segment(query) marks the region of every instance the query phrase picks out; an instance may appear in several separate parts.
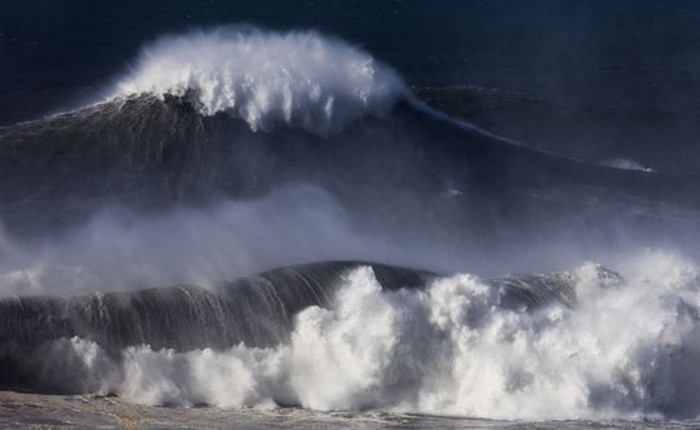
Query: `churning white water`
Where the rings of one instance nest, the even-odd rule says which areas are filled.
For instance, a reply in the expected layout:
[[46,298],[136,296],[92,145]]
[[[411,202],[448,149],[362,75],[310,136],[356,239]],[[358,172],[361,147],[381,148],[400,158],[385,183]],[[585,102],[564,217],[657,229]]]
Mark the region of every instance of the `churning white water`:
[[269,349],[251,349],[242,344],[225,351],[202,350],[180,353],[170,350],[152,351],[147,345],[128,349],[121,364],[110,360],[96,344],[76,338],[55,343],[53,353],[65,359],[49,361],[41,371],[54,375],[67,375],[65,367],[80,374],[81,389],[115,393],[138,403],[191,405],[205,403],[222,407],[296,405],[319,410],[362,410],[368,408],[425,413],[508,419],[629,418],[688,418],[700,413],[698,397],[700,346],[698,315],[700,308],[699,280],[696,266],[672,254],[648,252],[629,259],[620,271],[627,281],[621,286],[601,286],[592,263],[578,267],[577,304],[573,309],[557,303],[531,313],[498,308],[496,292],[475,276],[464,274],[437,279],[428,289],[383,292],[369,267],[349,273],[331,309],[309,308],[298,315],[290,343]]
[[227,27],[164,38],[145,48],[129,74],[118,83],[112,97],[146,93],[158,95],[192,96],[201,113],[208,115],[224,112],[247,121],[252,130],[268,130],[278,124],[297,126],[318,134],[327,134],[341,129],[353,121],[368,115],[382,115],[387,113],[399,98],[407,96],[410,92],[399,75],[367,53],[346,43],[312,31],[279,33],[259,30],[252,27]]

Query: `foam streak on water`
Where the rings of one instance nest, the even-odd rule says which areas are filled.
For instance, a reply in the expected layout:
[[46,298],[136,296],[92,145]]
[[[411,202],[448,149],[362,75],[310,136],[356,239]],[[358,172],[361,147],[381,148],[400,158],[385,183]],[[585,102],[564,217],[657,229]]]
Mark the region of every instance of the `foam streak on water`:
[[118,83],[112,97],[143,93],[180,96],[192,95],[202,114],[209,115],[224,112],[247,121],[253,130],[267,130],[278,124],[297,126],[319,134],[333,133],[365,115],[384,115],[399,98],[407,95],[409,91],[398,74],[366,53],[343,42],[311,31],[281,33],[260,31],[252,27],[228,27],[164,38],[144,49],[131,72]]
[[627,282],[622,286],[600,286],[594,266],[586,263],[578,269],[577,304],[573,309],[556,303],[532,313],[499,308],[494,290],[473,275],[457,275],[436,280],[427,290],[382,291],[370,268],[360,268],[348,275],[333,307],[327,310],[312,306],[298,315],[290,343],[267,349],[255,349],[240,345],[225,351],[199,350],[180,354],[170,350],[155,351],[147,346],[126,349],[123,362],[116,365],[97,345],[77,338],[55,343],[53,353],[62,358],[43,371],[65,376],[67,370],[55,368],[77,359],[83,389],[114,393],[142,404],[210,404],[222,407],[296,405],[318,410],[352,410],[381,409],[403,412],[509,419],[692,418],[700,413],[700,402],[694,388],[700,381],[696,364],[700,358],[700,333],[698,326],[700,299],[697,269],[679,257],[661,253],[649,253],[630,259],[622,268]]

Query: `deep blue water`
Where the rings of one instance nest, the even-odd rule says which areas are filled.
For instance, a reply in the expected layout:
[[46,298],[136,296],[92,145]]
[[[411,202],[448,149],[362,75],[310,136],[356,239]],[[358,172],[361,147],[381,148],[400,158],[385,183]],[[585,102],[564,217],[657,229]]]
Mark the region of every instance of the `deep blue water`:
[[10,124],[66,107],[97,90],[124,71],[143,45],[163,34],[216,25],[245,22],[275,29],[314,28],[358,45],[397,68],[412,84],[470,84],[505,89],[565,102],[700,111],[698,76],[700,61],[700,3],[686,0],[656,1],[585,1],[569,2],[550,0],[525,1],[507,0],[485,1],[417,1],[338,0],[293,2],[276,0],[207,1],[159,0],[145,2],[68,0],[64,1],[32,0],[0,2],[0,124]]

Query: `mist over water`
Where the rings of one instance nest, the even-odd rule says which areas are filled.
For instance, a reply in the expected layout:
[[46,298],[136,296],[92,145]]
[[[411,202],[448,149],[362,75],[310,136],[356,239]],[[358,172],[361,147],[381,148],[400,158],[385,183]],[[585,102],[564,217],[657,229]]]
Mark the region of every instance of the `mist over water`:
[[[384,287],[371,267],[361,263],[344,273],[339,285],[321,285],[334,293],[328,306],[312,305],[290,315],[289,340],[272,346],[240,344],[187,350],[143,344],[129,345],[117,352],[94,339],[69,336],[29,345],[12,338],[14,320],[1,329],[0,358],[24,361],[37,372],[26,381],[67,392],[115,394],[134,402],[152,405],[213,405],[221,408],[299,406],[316,410],[378,410],[500,419],[690,419],[700,414],[700,399],[693,389],[700,380],[699,286],[697,269],[698,205],[694,177],[652,172],[633,161],[617,159],[601,167],[511,142],[421,106],[397,72],[358,48],[316,32],[276,32],[247,27],[229,27],[164,37],[149,45],[97,104],[33,122],[0,129],[2,218],[6,225],[0,236],[0,302],[8,310],[14,296],[33,295],[59,310],[70,296],[107,291],[132,291],[194,283],[217,295],[218,285],[271,268],[327,260],[375,261],[440,272],[423,288]],[[506,306],[489,276],[549,272],[569,269],[562,279],[573,280],[575,301],[557,300],[536,308]],[[602,283],[596,263],[620,272],[621,285]],[[302,271],[298,278],[312,286],[318,280]],[[155,299],[168,303],[168,289]]]
[[172,285],[178,283],[198,283],[206,285],[278,266],[331,258],[349,258],[361,256],[369,248],[381,253],[381,243],[354,230],[342,209],[327,193],[317,187],[299,186],[275,192],[263,198],[250,201],[224,201],[208,209],[182,208],[167,213],[145,216],[119,208],[105,208],[85,225],[75,229],[57,239],[24,242],[6,235],[1,246],[3,258],[0,282],[2,294],[72,294],[96,291],[120,290]]

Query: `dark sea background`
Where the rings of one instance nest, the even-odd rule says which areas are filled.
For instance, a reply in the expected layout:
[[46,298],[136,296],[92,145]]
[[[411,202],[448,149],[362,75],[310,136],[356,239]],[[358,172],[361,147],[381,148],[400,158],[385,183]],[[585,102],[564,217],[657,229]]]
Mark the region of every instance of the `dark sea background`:
[[0,52],[2,64],[0,124],[9,124],[58,110],[91,94],[126,69],[144,44],[164,34],[217,25],[246,22],[272,29],[316,29],[349,41],[395,67],[412,85],[474,85],[526,94],[536,98],[584,105],[654,109],[697,113],[700,109],[698,75],[700,36],[696,28],[700,19],[700,6],[694,1],[616,1],[592,0],[569,2],[550,0],[520,1],[513,0],[428,2],[415,0],[401,1],[206,1],[158,0],[146,2],[105,1],[99,2],[69,0],[63,1],[4,1],[0,6]]
[[[0,0],[0,139],[8,139],[0,166],[8,172],[24,160],[12,152],[17,142],[44,140],[44,131],[62,130],[45,118],[97,102],[135,68],[143,48],[167,35],[248,23],[267,31],[317,30],[370,53],[376,59],[396,69],[419,100],[452,117],[534,150],[533,154],[514,149],[503,158],[525,167],[506,170],[525,184],[521,195],[517,184],[506,205],[494,198],[502,184],[488,174],[476,175],[475,183],[485,188],[463,204],[470,208],[474,202],[486,202],[487,209],[474,209],[474,216],[485,216],[484,224],[473,228],[486,233],[476,245],[493,251],[511,237],[524,255],[522,264],[509,256],[490,263],[460,264],[458,257],[440,264],[436,255],[414,265],[419,268],[476,271],[478,275],[499,275],[498,269],[521,271],[542,253],[551,238],[571,239],[556,229],[546,230],[540,242],[530,240],[545,213],[555,219],[551,224],[577,226],[571,240],[581,247],[570,259],[553,259],[533,268],[534,273],[558,269],[561,261],[589,262],[599,249],[611,253],[632,243],[652,255],[654,264],[676,266],[677,260],[652,253],[668,246],[694,263],[699,255],[696,238],[700,237],[698,221],[698,175],[700,175],[700,2],[690,0]],[[0,426],[172,426],[245,428],[674,428],[697,426],[698,394],[691,394],[700,373],[694,360],[700,356],[695,328],[687,341],[682,335],[678,351],[692,355],[674,362],[675,352],[667,354],[671,363],[688,370],[688,381],[673,387],[682,394],[657,404],[640,394],[613,400],[611,409],[594,418],[574,416],[565,421],[474,418],[405,414],[354,406],[315,413],[314,408],[282,408],[277,409],[147,406],[149,401],[134,406],[128,399],[13,389],[0,392]],[[12,204],[0,201],[0,215],[12,231],[14,220],[26,221],[30,228],[84,219],[67,209],[66,216],[49,217],[63,199],[71,204],[84,196],[68,191],[52,199],[51,179],[40,179],[41,167],[26,176],[18,167],[17,184],[36,183],[48,203],[27,203],[30,217],[15,209],[26,202],[16,197],[9,185],[0,194]],[[683,293],[663,302],[683,302],[668,312],[674,322],[688,318],[697,325],[698,278],[692,262],[658,276],[672,289],[683,284]],[[16,248],[0,234],[0,268],[4,276],[11,271]],[[147,233],[140,240],[161,240],[160,233],[179,229],[177,211],[175,221],[162,227],[146,223]],[[437,126],[417,113],[401,111],[398,122],[416,118],[416,136]],[[634,357],[648,357],[667,347],[666,337],[634,350]],[[451,203],[437,203],[428,220],[447,219],[446,225],[462,215],[449,215]],[[112,218],[87,225],[90,245],[106,238],[94,233]],[[524,233],[507,229],[489,232],[500,220],[519,226],[522,218]],[[115,231],[133,224],[142,229],[138,216],[123,221],[118,211]],[[634,321],[634,309],[648,310],[653,325],[653,306],[624,302]],[[163,284],[191,281],[180,272],[158,279]],[[281,246],[269,261],[291,264],[300,258],[286,259]],[[629,276],[644,287],[657,280],[656,276]],[[526,200],[533,196],[548,205],[540,212]],[[575,242],[581,231],[594,231],[589,243]],[[51,238],[39,258],[62,253],[51,247]],[[446,188],[440,197],[463,194],[463,188]],[[133,254],[159,254],[158,243]],[[85,235],[65,246],[71,253],[83,243]],[[344,196],[355,203],[356,195],[368,194],[363,187]],[[86,176],[99,175],[101,166],[86,166]],[[344,187],[319,174],[320,180],[344,192]],[[211,129],[229,130],[213,116]],[[419,258],[414,256],[387,262],[415,263]],[[659,359],[645,361],[649,369],[659,369]],[[381,202],[384,190],[369,200],[371,206]],[[376,158],[389,154],[393,148],[378,148]],[[46,213],[49,220],[34,223],[34,215]],[[590,395],[592,408],[605,390]],[[243,200],[259,196],[254,185]],[[313,161],[321,163],[334,155],[324,153]],[[165,248],[177,248],[186,242],[166,242]],[[278,206],[262,206],[265,212],[283,211]],[[412,177],[406,183],[421,186],[426,182]],[[444,169],[460,172],[458,160]],[[450,233],[435,242],[452,244]],[[306,152],[281,152],[292,159]],[[27,227],[17,228],[20,245]],[[421,204],[395,207],[409,212]],[[345,160],[362,160],[349,150]],[[450,138],[462,136],[452,129],[444,133]],[[391,251],[369,253],[373,257],[390,255]],[[630,218],[616,217],[630,207]],[[368,208],[349,205],[363,215]],[[348,247],[362,258],[361,247]],[[31,186],[16,195],[31,195]],[[66,166],[81,166],[77,158]],[[30,232],[27,246],[37,239]],[[244,267],[271,268],[254,263]],[[0,294],[18,293],[9,287]],[[80,287],[60,291],[84,292]],[[682,381],[672,370],[672,381]],[[569,207],[570,200],[584,208]]]

